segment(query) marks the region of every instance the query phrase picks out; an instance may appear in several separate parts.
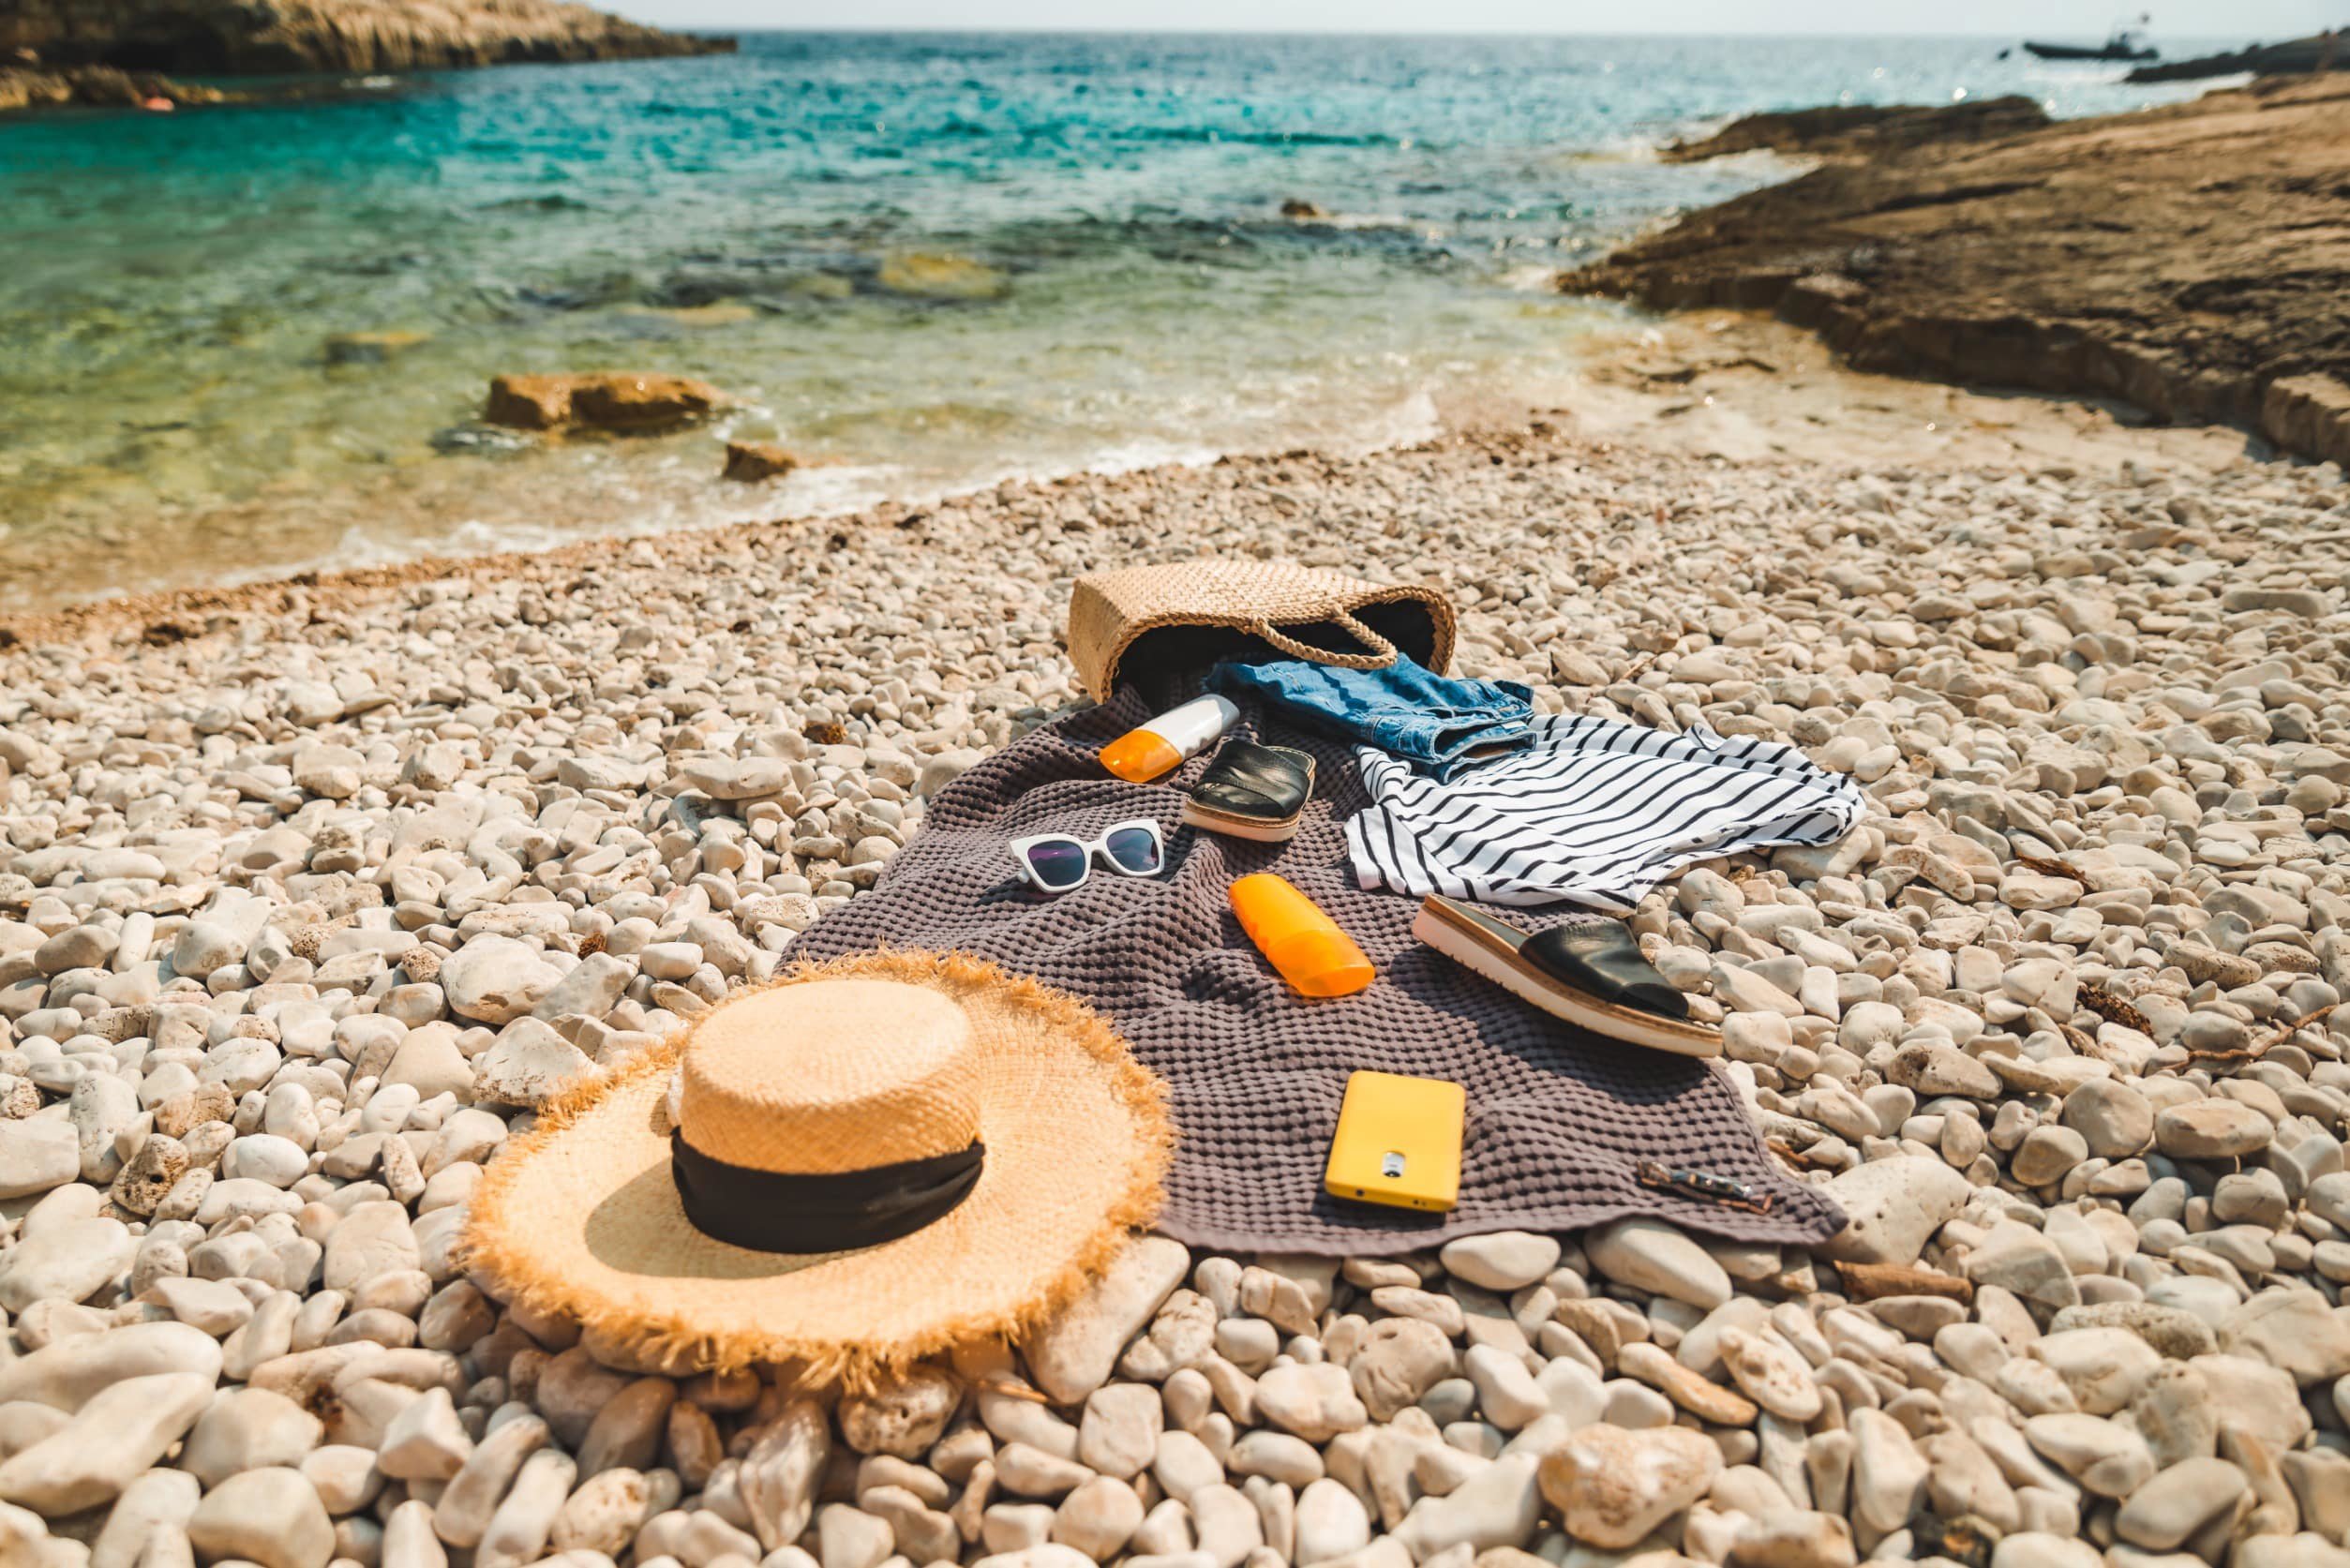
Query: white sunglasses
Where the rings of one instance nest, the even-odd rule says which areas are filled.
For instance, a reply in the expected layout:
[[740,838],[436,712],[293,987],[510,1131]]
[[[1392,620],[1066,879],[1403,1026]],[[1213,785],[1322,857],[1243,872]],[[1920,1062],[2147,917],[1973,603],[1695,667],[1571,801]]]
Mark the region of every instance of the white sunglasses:
[[1075,889],[1088,879],[1092,861],[1098,855],[1113,871],[1132,877],[1157,874],[1164,864],[1163,839],[1158,824],[1152,819],[1134,819],[1112,825],[1099,839],[1088,841],[1066,834],[1031,835],[1012,841],[1009,848],[1031,884],[1042,892],[1056,894]]

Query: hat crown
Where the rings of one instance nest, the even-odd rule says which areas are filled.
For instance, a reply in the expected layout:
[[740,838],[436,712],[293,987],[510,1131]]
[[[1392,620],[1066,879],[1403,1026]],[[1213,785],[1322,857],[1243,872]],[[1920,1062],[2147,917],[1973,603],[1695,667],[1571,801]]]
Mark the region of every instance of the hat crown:
[[960,1152],[980,1137],[980,1064],[969,1019],[961,1006],[934,988],[878,979],[836,979],[779,986],[738,1000],[710,1016],[698,1026],[681,1062],[679,1127],[687,1144],[727,1164],[777,1173],[834,1174]]

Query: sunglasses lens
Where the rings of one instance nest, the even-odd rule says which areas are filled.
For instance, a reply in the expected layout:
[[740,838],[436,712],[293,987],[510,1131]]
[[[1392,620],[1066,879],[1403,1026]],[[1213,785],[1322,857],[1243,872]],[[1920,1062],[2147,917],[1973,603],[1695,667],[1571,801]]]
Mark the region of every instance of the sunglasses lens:
[[1160,845],[1154,835],[1139,828],[1124,828],[1108,834],[1105,844],[1108,855],[1120,869],[1130,874],[1146,874],[1157,873],[1160,866]]
[[1055,840],[1032,845],[1025,851],[1026,862],[1041,886],[1057,890],[1075,887],[1085,878],[1087,857],[1085,847],[1073,840]]

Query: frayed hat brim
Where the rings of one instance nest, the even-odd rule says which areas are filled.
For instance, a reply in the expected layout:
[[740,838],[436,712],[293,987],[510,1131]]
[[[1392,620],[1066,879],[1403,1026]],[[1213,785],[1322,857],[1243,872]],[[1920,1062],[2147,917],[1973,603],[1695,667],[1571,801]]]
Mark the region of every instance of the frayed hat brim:
[[466,1264],[531,1311],[572,1318],[597,1342],[624,1349],[647,1365],[712,1370],[792,1360],[813,1380],[861,1387],[961,1343],[1023,1336],[1076,1296],[1156,1214],[1175,1138],[1161,1083],[1137,1063],[1113,1026],[1076,999],[969,956],[886,951],[799,969],[773,983],[783,986],[833,978],[880,979],[936,988],[965,1008],[980,1050],[983,1172],[969,1199],[921,1232],[876,1247],[815,1256],[761,1253],[714,1241],[688,1224],[669,1176],[667,1088],[678,1059],[693,1047],[693,1030],[544,1106],[534,1129],[512,1141],[491,1163],[471,1201],[462,1247]]

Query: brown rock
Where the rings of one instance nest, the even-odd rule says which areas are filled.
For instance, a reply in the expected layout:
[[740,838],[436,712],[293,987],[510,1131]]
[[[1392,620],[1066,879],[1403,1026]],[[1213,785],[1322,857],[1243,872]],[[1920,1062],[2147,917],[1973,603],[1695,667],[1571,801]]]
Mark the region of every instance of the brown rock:
[[2223,953],[2198,943],[2179,943],[2171,948],[2166,955],[2169,963],[2178,967],[2195,983],[2214,982],[2226,990],[2256,983],[2262,977],[2257,963],[2238,955]]
[[1919,1267],[1839,1262],[1835,1265],[1849,1297],[1857,1303],[1899,1296],[1935,1296],[1965,1304],[1972,1302],[1973,1285],[1962,1277]]
[[1625,1344],[1618,1352],[1618,1368],[1623,1374],[1660,1390],[1676,1405],[1703,1421],[1717,1426],[1742,1427],[1751,1426],[1758,1417],[1758,1406],[1737,1391],[1714,1382],[1677,1362],[1670,1354],[1653,1343]]
[[723,478],[733,481],[754,483],[786,475],[801,466],[800,459],[788,451],[770,443],[729,441],[726,445]]
[[502,376],[494,379],[482,415],[486,423],[518,428],[551,431],[583,427],[631,433],[673,427],[708,415],[725,400],[723,395],[706,383],[671,374],[613,373]]
[[620,374],[582,378],[573,388],[571,409],[573,422],[604,429],[635,430],[668,427],[706,416],[724,400],[723,396],[706,383],[671,375]]
[[550,430],[562,427],[570,420],[571,379],[554,375],[502,376],[493,379],[482,416],[486,423],[518,428]]
[[2263,398],[2261,421],[2262,430],[2277,446],[2350,467],[2350,385],[2332,376],[2314,373],[2270,382]]

